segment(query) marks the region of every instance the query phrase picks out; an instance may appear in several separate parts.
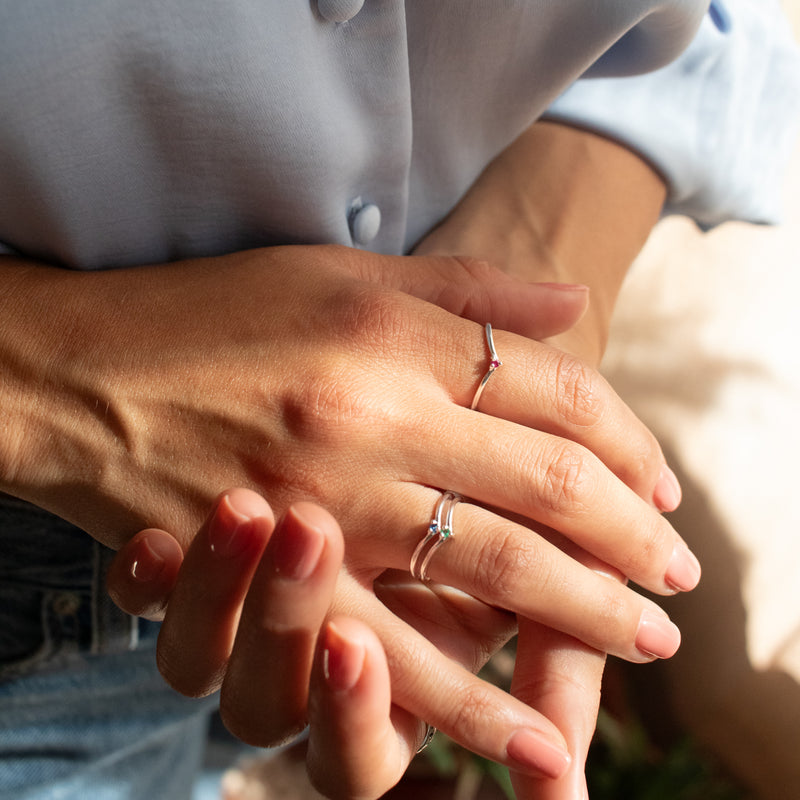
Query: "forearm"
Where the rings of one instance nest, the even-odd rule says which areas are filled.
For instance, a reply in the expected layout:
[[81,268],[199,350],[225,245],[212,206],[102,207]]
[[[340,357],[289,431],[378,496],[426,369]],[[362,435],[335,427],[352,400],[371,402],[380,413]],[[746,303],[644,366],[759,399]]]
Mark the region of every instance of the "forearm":
[[[55,388],[55,365],[69,356],[61,349],[67,347],[67,338],[62,327],[73,314],[69,281],[75,274],[53,268],[48,268],[21,258],[2,256],[0,260],[0,279],[3,289],[0,299],[0,313],[4,322],[0,334],[0,408],[2,412],[2,436],[0,440],[0,490],[25,497],[25,486],[29,479],[29,463],[37,459],[38,442],[51,438],[62,443],[64,438],[45,431],[45,426],[60,426],[60,415],[54,416],[48,409],[48,397]],[[48,465],[42,462],[41,469],[46,470]]]
[[[119,342],[124,337],[126,294],[127,304],[137,305],[129,291],[113,292],[113,281],[123,286],[119,275],[74,272],[15,257],[4,256],[0,258],[0,280],[4,286],[0,303],[3,325],[0,334],[0,408],[2,431],[0,446],[0,491],[26,499],[76,522],[68,510],[75,501],[70,495],[79,495],[86,485],[100,486],[113,471],[127,444],[114,399],[111,376],[105,368],[115,359],[112,350],[123,351],[131,342]],[[97,358],[101,351],[107,358]]]
[[581,355],[596,363],[605,347],[609,322],[618,293],[626,273],[658,219],[667,192],[663,181],[647,162],[623,146],[583,130],[544,120],[532,126],[488,166],[452,214],[421,243],[421,252],[444,252],[448,250],[486,259],[522,278],[587,284],[591,290],[590,308],[569,339]]

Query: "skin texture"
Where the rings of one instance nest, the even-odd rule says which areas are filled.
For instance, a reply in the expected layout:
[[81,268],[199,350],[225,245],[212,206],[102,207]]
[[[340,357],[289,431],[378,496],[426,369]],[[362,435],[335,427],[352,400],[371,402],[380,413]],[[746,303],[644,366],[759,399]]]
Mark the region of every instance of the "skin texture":
[[[477,260],[448,255],[398,260],[330,247],[292,247],[113,273],[77,275],[9,258],[0,265],[10,291],[2,299],[11,334],[3,339],[3,407],[10,410],[0,460],[2,487],[78,523],[100,540],[117,547],[148,524],[171,531],[186,550],[218,491],[233,483],[260,489],[281,518],[299,496],[332,510],[347,536],[347,553],[328,610],[368,626],[382,642],[395,707],[431,722],[485,756],[521,768],[519,730],[535,731],[544,745],[523,765],[528,774],[554,775],[543,754],[564,745],[559,731],[539,714],[472,677],[471,672],[514,628],[506,620],[461,657],[468,670],[449,658],[457,655],[451,610],[417,631],[378,599],[374,582],[390,570],[404,570],[438,494],[431,486],[452,488],[471,500],[458,506],[458,541],[438,552],[430,571],[432,578],[591,647],[646,661],[634,644],[646,600],[580,564],[573,556],[586,551],[656,592],[671,593],[675,567],[690,559],[680,539],[653,506],[664,469],[657,443],[587,363],[534,340],[571,328],[586,303],[580,290],[558,290],[539,308],[555,310],[544,325],[531,293]],[[478,413],[465,411],[487,362],[481,324],[491,318],[504,365],[486,388]],[[447,227],[466,218],[453,215],[418,251],[470,252]],[[276,732],[253,730],[232,711],[233,731],[258,744],[273,741]],[[549,661],[530,695],[521,697],[534,704],[547,699]],[[587,715],[556,724],[584,741]],[[183,670],[162,654],[162,671],[179,684]],[[492,259],[514,274],[511,255],[497,254]],[[32,323],[43,312],[53,323],[46,330]],[[397,759],[401,767],[411,754],[407,744]],[[295,658],[305,660],[309,649],[300,643]],[[474,187],[478,195],[493,188],[491,182]],[[528,677],[530,656],[517,669]],[[259,658],[256,646],[241,664]],[[539,790],[521,785],[522,796]]]

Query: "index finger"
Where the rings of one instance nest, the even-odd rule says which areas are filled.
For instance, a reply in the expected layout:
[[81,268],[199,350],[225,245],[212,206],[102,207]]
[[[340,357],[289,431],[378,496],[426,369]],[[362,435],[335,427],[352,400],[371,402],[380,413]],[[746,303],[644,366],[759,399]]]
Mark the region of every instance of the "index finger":
[[569,770],[560,778],[553,780],[540,780],[519,772],[511,772],[512,783],[519,798],[535,798],[539,800],[575,800],[588,797],[584,772],[586,759],[596,725],[605,655],[564,634],[530,620],[521,619],[514,675],[512,682],[512,694],[540,711],[558,725],[566,739],[572,758]]
[[558,777],[566,771],[570,761],[563,737],[556,726],[542,714],[493,685],[486,682],[443,654],[438,647],[393,614],[365,587],[353,581],[348,592],[350,601],[346,607],[338,607],[335,611],[359,618],[377,633],[385,652],[391,678],[393,702],[442,731],[456,741],[483,757],[536,776]]

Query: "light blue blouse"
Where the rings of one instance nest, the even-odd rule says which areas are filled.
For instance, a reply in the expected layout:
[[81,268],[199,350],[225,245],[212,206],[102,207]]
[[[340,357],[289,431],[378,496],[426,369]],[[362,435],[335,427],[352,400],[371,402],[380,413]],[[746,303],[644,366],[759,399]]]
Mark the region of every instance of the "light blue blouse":
[[674,63],[651,74],[619,80],[580,80],[547,111],[548,116],[589,128],[622,141],[649,159],[666,178],[671,188],[667,212],[686,214],[707,227],[733,218],[759,222],[775,222],[780,218],[781,184],[787,157],[797,140],[800,117],[800,56],[777,0],[722,0],[714,3],[689,49]]
[[[405,252],[449,211],[492,157],[545,112],[621,139],[653,161],[669,182],[672,207],[710,224],[733,216],[761,220],[774,216],[775,178],[794,131],[799,64],[775,0],[727,0],[713,9],[718,28],[707,21],[708,0],[332,0],[137,0],[29,0],[0,6],[0,239],[5,250],[80,269],[128,266],[275,244],[331,242],[393,253]],[[695,41],[674,64],[645,77],[616,77],[660,69]]]

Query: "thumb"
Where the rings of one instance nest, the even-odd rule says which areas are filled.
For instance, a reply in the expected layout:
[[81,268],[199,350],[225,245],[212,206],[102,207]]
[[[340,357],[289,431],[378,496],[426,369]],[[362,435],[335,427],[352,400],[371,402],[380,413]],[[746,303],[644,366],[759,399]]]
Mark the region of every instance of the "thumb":
[[497,328],[538,340],[567,331],[581,319],[589,304],[589,288],[582,285],[526,282],[509,275],[485,261],[468,257],[435,255],[429,256],[387,257],[360,260],[359,266],[362,278],[396,289],[436,305],[456,315],[483,325],[489,322]]

